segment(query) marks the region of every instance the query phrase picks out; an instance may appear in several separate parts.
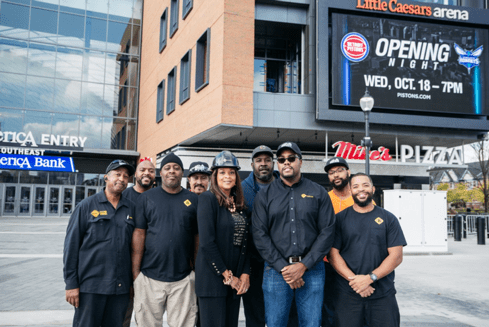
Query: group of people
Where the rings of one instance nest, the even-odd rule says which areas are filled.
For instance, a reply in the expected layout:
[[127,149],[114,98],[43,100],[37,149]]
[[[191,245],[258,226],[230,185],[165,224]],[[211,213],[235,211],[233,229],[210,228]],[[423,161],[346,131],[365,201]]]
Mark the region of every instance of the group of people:
[[[223,151],[215,157],[210,168],[205,162],[193,162],[188,169],[186,189],[181,186],[185,170],[181,159],[173,153],[167,154],[160,163],[161,187],[153,187],[157,170],[150,160],[142,160],[136,169],[123,160],[115,160],[106,169],[104,190],[82,201],[75,209],[69,221],[64,248],[64,277],[66,285],[66,300],[75,307],[73,326],[129,326],[133,311],[138,327],[162,326],[164,312],[170,327],[237,327],[242,297],[247,327],[324,326],[400,326],[400,317],[395,295],[394,270],[402,261],[402,248],[406,243],[397,218],[373,202],[374,187],[370,176],[360,173],[350,176],[349,164],[342,158],[334,157],[327,161],[324,169],[333,188],[329,193],[320,185],[304,177],[301,171],[303,160],[301,151],[295,142],[285,142],[278,147],[275,155],[269,147],[263,145],[254,149],[251,156],[251,173],[245,180],[240,180],[238,159],[229,151]],[[131,175],[135,176],[135,186],[127,188]]]

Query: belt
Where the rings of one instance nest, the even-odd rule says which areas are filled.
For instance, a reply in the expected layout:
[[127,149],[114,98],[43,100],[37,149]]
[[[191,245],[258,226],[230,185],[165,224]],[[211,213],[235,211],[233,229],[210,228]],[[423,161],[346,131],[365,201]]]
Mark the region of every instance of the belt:
[[288,260],[290,264],[295,263],[301,262],[302,260],[302,256],[292,256],[288,258]]

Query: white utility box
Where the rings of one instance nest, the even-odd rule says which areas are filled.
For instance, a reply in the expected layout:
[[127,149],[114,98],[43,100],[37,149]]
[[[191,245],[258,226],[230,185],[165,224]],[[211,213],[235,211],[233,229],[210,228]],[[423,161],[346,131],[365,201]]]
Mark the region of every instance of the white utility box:
[[447,208],[446,191],[411,190],[396,189],[392,190],[384,190],[384,208],[392,213],[398,218],[408,245],[404,249],[404,253],[448,252],[447,231]]

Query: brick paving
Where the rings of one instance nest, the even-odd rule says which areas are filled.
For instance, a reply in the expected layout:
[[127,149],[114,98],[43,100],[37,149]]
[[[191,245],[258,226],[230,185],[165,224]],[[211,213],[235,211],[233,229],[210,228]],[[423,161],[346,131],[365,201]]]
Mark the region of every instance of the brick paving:
[[[70,326],[73,315],[73,308],[64,300],[64,284],[62,274],[62,251],[67,218],[0,218],[0,326],[51,327]],[[454,242],[453,238],[449,239],[449,250],[452,255],[431,255],[405,256],[404,261],[396,271],[397,297],[401,312],[402,327],[442,327],[463,327],[467,326],[484,327],[489,325],[489,284],[486,277],[489,270],[489,246],[477,245],[474,235],[460,242]],[[245,327],[243,312],[240,316],[240,327]]]

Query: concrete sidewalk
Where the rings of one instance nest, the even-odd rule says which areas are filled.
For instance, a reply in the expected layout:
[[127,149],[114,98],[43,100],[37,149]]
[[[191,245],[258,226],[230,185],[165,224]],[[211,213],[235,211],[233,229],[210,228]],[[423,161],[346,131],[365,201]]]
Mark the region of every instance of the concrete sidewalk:
[[[64,218],[20,218],[10,219],[0,218],[0,326],[44,326],[71,326],[73,308],[65,302],[62,269],[62,255],[64,236],[68,219]],[[449,251],[452,255],[429,255],[405,256],[404,261],[396,271],[397,298],[401,312],[401,326],[405,327],[420,326],[424,327],[459,326],[471,326],[484,327],[489,326],[489,283],[487,279],[489,268],[489,246],[477,245],[474,235],[460,242],[454,242],[453,238],[449,238]],[[245,325],[242,311],[240,317],[240,327]]]

